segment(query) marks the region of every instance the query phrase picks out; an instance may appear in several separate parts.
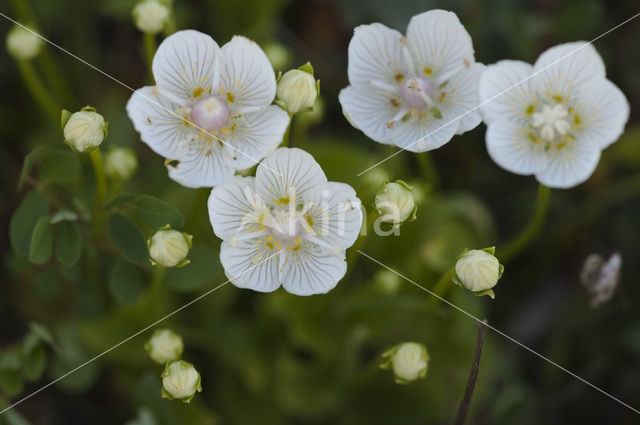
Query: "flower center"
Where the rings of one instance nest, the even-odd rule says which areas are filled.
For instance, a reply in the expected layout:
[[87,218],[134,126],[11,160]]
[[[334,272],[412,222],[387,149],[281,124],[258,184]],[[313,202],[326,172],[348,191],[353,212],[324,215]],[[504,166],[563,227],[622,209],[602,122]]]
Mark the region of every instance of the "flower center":
[[194,124],[201,129],[208,131],[216,131],[221,129],[227,124],[230,114],[227,101],[219,97],[213,96],[208,96],[198,100],[194,105],[191,112],[191,118]]
[[563,138],[571,128],[571,126],[568,120],[568,110],[562,105],[558,104],[552,107],[544,105],[541,111],[533,113],[532,118],[532,126],[538,129],[541,138],[547,141],[557,141]]
[[424,77],[418,76],[407,79],[402,88],[401,93],[406,104],[410,107],[419,111],[423,111],[429,109],[433,104],[434,87],[430,81]]
[[280,242],[285,245],[298,238],[306,232],[301,221],[301,217],[296,210],[277,210],[272,213],[273,220],[269,225],[272,232],[272,235]]

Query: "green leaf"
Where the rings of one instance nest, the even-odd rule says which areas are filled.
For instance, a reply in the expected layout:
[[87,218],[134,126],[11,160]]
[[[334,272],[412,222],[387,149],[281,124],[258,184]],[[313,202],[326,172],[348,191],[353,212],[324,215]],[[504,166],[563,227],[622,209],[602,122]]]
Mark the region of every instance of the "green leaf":
[[47,153],[43,156],[39,174],[39,180],[43,185],[62,184],[68,184],[74,182],[79,175],[80,169],[80,163],[75,155],[69,151],[55,150]]
[[43,374],[46,368],[47,356],[45,348],[40,344],[35,347],[27,354],[23,357],[23,374],[26,380],[32,382],[38,380]]
[[37,191],[31,191],[24,199],[13,215],[10,222],[10,238],[13,249],[18,256],[27,257],[29,254],[32,234],[37,221],[43,216],[47,214],[49,203],[45,196]]
[[118,212],[109,217],[108,227],[111,238],[122,254],[128,261],[139,264],[146,262],[148,258],[148,251],[146,241],[136,226],[126,217]]
[[54,347],[55,347],[55,341],[53,336],[49,329],[43,325],[37,322],[30,322],[30,332],[35,335],[41,340],[45,342]]
[[0,388],[7,396],[11,397],[19,394],[22,390],[24,384],[21,372],[19,370],[7,369],[2,369],[0,372]]
[[44,150],[44,146],[38,146],[28,154],[25,158],[22,170],[19,178],[18,185],[18,190],[20,190],[26,178],[29,174],[33,168],[40,160]]
[[133,203],[131,211],[137,218],[149,226],[154,230],[159,228],[168,224],[174,229],[178,229],[182,227],[184,223],[184,218],[181,212],[174,207],[158,199],[148,195],[140,195]]
[[110,292],[116,301],[125,305],[135,303],[139,298],[144,288],[143,277],[139,269],[132,265],[121,261],[114,264],[109,273],[108,283]]
[[56,259],[61,263],[68,267],[69,267],[76,263],[80,257],[82,249],[82,244],[81,235],[78,224],[74,221],[65,221],[58,222],[55,226],[55,241],[54,250]]
[[105,208],[109,210],[119,208],[125,208],[129,206],[138,196],[127,192],[119,194],[105,205]]
[[49,216],[42,216],[37,222],[33,231],[29,252],[29,261],[35,264],[43,264],[49,261],[52,255],[53,241],[52,228]]
[[53,215],[52,216],[50,221],[52,225],[65,220],[70,221],[74,221],[78,219],[78,215],[73,211],[66,209],[57,212]]
[[31,425],[31,423],[21,414],[16,410],[11,410],[7,411],[3,414],[7,425]]

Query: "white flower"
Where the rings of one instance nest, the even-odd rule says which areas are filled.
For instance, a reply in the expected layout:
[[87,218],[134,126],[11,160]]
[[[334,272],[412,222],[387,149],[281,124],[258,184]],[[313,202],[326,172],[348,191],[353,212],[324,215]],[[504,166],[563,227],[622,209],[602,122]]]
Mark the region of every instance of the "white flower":
[[604,63],[593,46],[584,42],[574,42],[555,46],[542,53],[533,66],[520,61],[504,60],[487,67],[481,78],[480,87],[481,112],[488,127],[486,135],[487,149],[492,159],[501,167],[516,174],[529,175],[533,174],[540,183],[553,188],[565,188],[572,187],[587,180],[596,168],[602,150],[617,140],[622,133],[629,116],[629,105],[621,91],[606,78]]
[[166,226],[155,233],[148,241],[148,246],[151,262],[162,267],[181,267],[189,263],[187,256],[192,244],[192,240],[193,236]]
[[585,258],[582,270],[580,274],[580,278],[587,291],[590,296],[590,307],[595,308],[612,298],[619,284],[622,259],[620,253],[614,253],[606,261],[601,254],[591,254]]
[[32,32],[19,25],[15,25],[7,34],[6,45],[9,54],[17,60],[29,60],[38,55],[42,48],[44,41]]
[[122,180],[127,180],[134,174],[138,166],[138,160],[133,150],[129,148],[114,147],[107,152],[105,156],[105,164],[104,166],[105,172],[109,177]]
[[415,202],[412,192],[413,188],[400,179],[395,182],[387,183],[383,184],[382,188],[375,197],[374,205],[377,211],[380,214],[382,222],[391,223],[397,226],[406,221],[415,221],[417,208]]
[[455,264],[455,275],[453,279],[455,283],[460,285],[479,296],[484,295],[488,295],[494,299],[494,294],[491,288],[495,286],[502,275],[504,268],[494,255],[495,251],[495,247],[491,247],[480,250],[477,249],[465,251],[457,260]]
[[274,291],[282,285],[288,292],[299,295],[325,293],[333,288],[346,272],[345,251],[357,239],[362,223],[362,215],[360,201],[351,187],[345,183],[328,182],[321,168],[309,154],[299,149],[279,148],[257,167],[255,178],[236,176],[228,182],[213,188],[208,204],[210,220],[215,234],[222,239],[220,258],[226,274],[234,285],[262,292]]
[[168,329],[159,329],[154,332],[149,340],[145,343],[145,348],[152,360],[160,364],[180,359],[183,351],[183,342],[181,336],[174,332]]
[[429,356],[425,345],[414,342],[407,342],[398,345],[382,354],[384,361],[381,365],[381,368],[386,369],[392,368],[395,376],[396,382],[402,384],[407,384],[418,379],[426,376],[428,368]]
[[170,399],[179,399],[188,404],[197,392],[202,392],[201,381],[201,377],[193,365],[181,360],[168,363],[161,375],[162,379],[162,397]]
[[318,84],[315,79],[313,73],[313,67],[308,63],[301,68],[287,71],[280,79],[277,84],[277,103],[284,109],[293,114],[307,110],[313,107],[315,101],[318,95]]
[[422,152],[435,149],[447,143],[456,134],[461,134],[474,128],[480,123],[480,115],[473,110],[478,104],[478,80],[484,66],[475,62],[471,38],[454,13],[441,10],[432,10],[413,17],[408,25],[406,39],[402,34],[379,23],[357,27],[349,46],[348,78],[351,85],[341,91],[339,98],[345,115],[351,124],[362,131],[370,138],[380,143],[391,144],[415,152]]
[[135,6],[132,13],[136,27],[141,31],[146,33],[155,34],[163,30],[170,16],[170,11],[168,5],[161,1],[157,0],[143,0]]
[[69,111],[63,110],[62,117],[63,130],[65,141],[70,147],[79,152],[89,152],[97,148],[103,141],[106,136],[107,128],[107,124],[102,116],[91,107],[86,107],[79,111],[72,114]]
[[138,89],[127,103],[127,111],[142,140],[157,153],[173,161],[169,168],[169,176],[182,185],[193,188],[214,186],[231,178],[235,171],[250,168],[281,142],[289,121],[288,114],[279,107],[272,104],[276,90],[275,74],[266,56],[257,44],[237,35],[220,49],[211,37],[192,29],[175,33],[164,40],[159,47],[153,61],[153,73],[157,86]]

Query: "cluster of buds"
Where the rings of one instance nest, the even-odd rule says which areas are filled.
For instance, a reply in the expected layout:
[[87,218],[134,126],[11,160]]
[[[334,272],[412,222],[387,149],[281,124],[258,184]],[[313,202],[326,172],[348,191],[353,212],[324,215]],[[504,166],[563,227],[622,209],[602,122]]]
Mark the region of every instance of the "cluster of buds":
[[382,354],[383,362],[380,366],[383,369],[392,369],[394,373],[396,383],[403,384],[408,384],[420,378],[426,377],[430,358],[426,346],[422,344],[414,342],[407,342],[396,345]]
[[458,258],[455,264],[455,273],[452,279],[455,283],[465,288],[473,293],[477,296],[487,295],[493,299],[495,295],[492,289],[501,277],[504,271],[504,267],[495,256],[495,246],[483,249],[465,250]]
[[90,106],[86,106],[79,111],[74,113],[66,110],[62,110],[61,125],[64,135],[64,142],[77,152],[88,153],[99,147],[106,137],[107,133],[107,124],[102,115],[96,112],[96,109]]
[[317,97],[319,93],[319,85],[320,81],[315,79],[312,65],[308,62],[297,69],[289,70],[283,75],[278,75],[276,95],[276,103],[291,114],[294,114],[312,109]]
[[152,237],[148,239],[148,246],[151,263],[165,268],[172,267],[181,267],[191,262],[186,258],[191,248],[193,236],[183,232],[173,229],[168,224],[157,231]]

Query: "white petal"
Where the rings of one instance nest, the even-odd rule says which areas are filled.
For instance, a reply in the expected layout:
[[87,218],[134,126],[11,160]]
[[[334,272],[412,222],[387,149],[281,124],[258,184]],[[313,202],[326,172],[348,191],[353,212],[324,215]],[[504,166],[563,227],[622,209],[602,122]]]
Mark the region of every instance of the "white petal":
[[169,177],[184,186],[192,188],[207,187],[211,187],[223,183],[232,177],[234,171],[228,164],[228,160],[222,147],[218,141],[208,142],[201,141],[196,139],[190,142],[187,152],[180,158],[178,165],[168,165],[169,173]]
[[224,240],[221,245],[220,256],[220,260],[226,275],[234,285],[240,288],[246,288],[261,292],[271,292],[275,290],[280,286],[278,265],[279,263],[279,256],[278,251],[268,248],[264,244],[254,241],[243,241],[234,246]]
[[629,117],[629,103],[618,87],[608,80],[599,80],[586,85],[580,90],[576,107],[581,119],[580,127],[577,131],[576,137],[580,140],[588,140],[603,149],[615,142],[622,134]]
[[406,122],[399,122],[393,127],[389,133],[393,144],[401,148],[414,152],[423,152],[433,150],[438,148],[449,142],[453,137],[458,129],[459,123],[455,116],[449,119],[444,117],[440,119],[431,116],[427,118],[411,117]]
[[479,87],[479,98],[482,116],[487,123],[503,118],[512,119],[522,119],[526,114],[527,108],[536,103],[536,97],[530,86],[533,66],[522,61],[508,60],[503,60],[488,66],[481,76]]
[[389,96],[384,94],[375,88],[362,89],[358,89],[353,86],[349,86],[340,91],[339,99],[346,117],[354,126],[364,132],[366,136],[377,142],[387,144],[391,144],[391,139],[389,135],[387,127],[394,117],[400,111],[399,107],[394,107]]
[[225,70],[220,78],[221,94],[225,95],[230,102],[229,106],[232,111],[237,111],[241,108],[252,107],[265,107],[273,102],[276,91],[276,83],[274,70],[265,54],[258,44],[242,36],[235,36],[221,48],[225,58]]
[[577,185],[587,180],[591,175],[597,166],[600,156],[600,150],[598,146],[593,143],[578,140],[568,144],[562,149],[551,148],[548,152],[549,162],[546,168],[536,174],[537,180],[541,183],[552,188],[569,188]]
[[471,37],[459,20],[455,13],[442,10],[431,10],[412,17],[407,30],[407,38],[410,49],[415,58],[419,72],[434,76],[438,78],[455,72],[474,62],[474,52]]
[[290,120],[289,115],[278,106],[271,105],[262,110],[245,114],[233,120],[230,126],[234,130],[227,135],[222,135],[226,143],[225,147],[232,161],[232,166],[237,170],[249,168],[257,163],[281,143]]
[[335,287],[340,279],[345,275],[347,267],[343,252],[336,254],[322,248],[314,244],[307,246],[303,244],[298,251],[287,253],[285,259],[281,263],[280,279],[284,288],[289,292],[296,295],[309,295],[326,293]]
[[136,129],[140,134],[141,140],[157,153],[162,156],[171,159],[178,159],[186,150],[188,141],[192,136],[192,129],[185,125],[183,119],[174,112],[179,106],[158,95],[154,88],[147,86],[135,91],[127,103],[126,110]]
[[457,120],[458,124],[456,134],[462,134],[467,131],[471,130],[480,124],[481,120],[479,109],[479,104],[478,87],[480,78],[485,68],[484,64],[474,63],[468,68],[466,68],[455,74],[441,90],[442,102],[437,102],[435,106],[440,110],[444,121]]
[[499,166],[513,173],[524,175],[529,175],[542,170],[546,167],[548,160],[545,150],[545,146],[543,142],[536,143],[531,137],[531,130],[527,127],[523,127],[513,120],[507,119],[503,119],[492,122],[488,127],[486,134],[486,139],[487,149],[490,156]]
[[532,86],[540,93],[550,96],[560,96],[564,98],[570,97],[574,93],[576,88],[593,80],[605,78],[605,66],[599,54],[592,45],[583,41],[578,41],[555,46],[542,53],[534,65],[534,75],[532,79]]
[[304,151],[296,148],[279,148],[261,162],[256,171],[256,193],[267,203],[272,203],[284,197],[288,198],[292,203],[299,204],[303,203],[313,195],[313,191],[328,182],[320,166],[311,155]]
[[159,46],[152,63],[153,75],[161,93],[176,102],[184,104],[194,97],[194,91],[201,89],[211,89],[216,83],[217,75],[221,66],[222,56],[219,46],[210,36],[194,30],[183,30],[175,33],[166,38]]
[[341,252],[353,245],[359,234],[362,224],[363,217],[361,203],[352,187],[344,183],[330,182],[318,189],[307,212],[307,220],[314,235],[312,239],[316,242],[335,252]]
[[368,25],[363,25],[356,27],[348,49],[348,76],[350,84],[359,88],[371,88],[370,80],[379,81],[394,87],[400,87],[396,78],[414,73],[415,69],[406,69],[411,65],[403,51],[402,34],[379,23],[375,23]]

